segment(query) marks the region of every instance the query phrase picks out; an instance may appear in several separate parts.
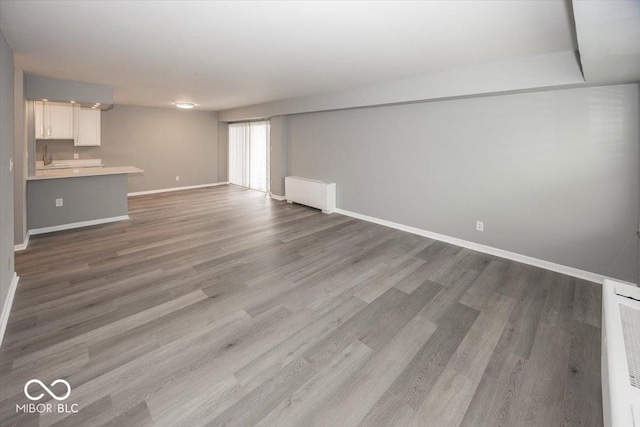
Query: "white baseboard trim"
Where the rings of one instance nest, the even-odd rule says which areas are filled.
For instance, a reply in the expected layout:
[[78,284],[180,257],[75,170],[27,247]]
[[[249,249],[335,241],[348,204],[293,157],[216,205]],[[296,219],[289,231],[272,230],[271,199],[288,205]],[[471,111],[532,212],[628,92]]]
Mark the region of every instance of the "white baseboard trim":
[[285,196],[276,195],[274,194],[270,194],[270,197],[276,200],[280,201],[284,201],[286,200]]
[[108,223],[121,221],[130,219],[128,215],[122,215],[124,216],[119,216],[87,221],[78,222],[36,229],[29,230],[29,235],[35,235],[54,232],[97,225]]
[[15,272],[14,272],[11,284],[10,285],[4,305],[0,314],[0,345],[1,347],[8,322],[10,313],[12,305],[18,284],[19,278]]
[[216,183],[204,184],[189,186],[168,188],[152,190],[143,191],[135,192],[131,192],[126,195],[129,197],[134,196],[154,194],[161,193],[178,191],[195,189],[202,188],[217,186],[230,184],[227,180],[226,182],[220,182]]
[[[378,224],[425,237],[444,242],[503,258],[530,265],[563,274],[585,280],[601,284],[604,279],[609,279],[608,277],[598,274],[551,262],[516,253],[493,247],[421,229],[373,217],[353,212],[338,208],[334,212],[347,216]],[[629,282],[624,282],[618,279],[612,279],[635,286],[639,286]]]
[[30,234],[31,233],[27,232],[24,238],[24,239],[23,243],[16,245],[14,245],[14,252],[26,250],[28,246],[30,235]]

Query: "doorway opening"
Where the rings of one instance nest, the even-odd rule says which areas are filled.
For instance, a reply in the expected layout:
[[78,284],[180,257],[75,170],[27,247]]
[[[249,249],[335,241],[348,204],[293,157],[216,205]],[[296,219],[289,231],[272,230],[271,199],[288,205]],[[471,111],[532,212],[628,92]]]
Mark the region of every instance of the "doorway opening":
[[270,121],[258,121],[229,124],[229,182],[238,185],[266,193],[269,193],[269,149]]

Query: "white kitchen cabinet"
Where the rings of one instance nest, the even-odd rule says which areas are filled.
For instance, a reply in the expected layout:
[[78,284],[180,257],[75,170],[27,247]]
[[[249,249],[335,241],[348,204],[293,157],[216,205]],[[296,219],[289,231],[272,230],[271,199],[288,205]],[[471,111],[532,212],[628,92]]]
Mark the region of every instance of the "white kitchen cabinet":
[[74,116],[72,104],[37,101],[35,103],[35,131],[36,139],[74,139]]
[[99,109],[85,108],[78,108],[76,116],[77,118],[77,132],[74,144],[76,146],[101,146],[101,112]]
[[46,138],[47,133],[47,129],[45,129],[44,118],[45,117],[44,110],[44,102],[40,101],[36,101],[34,104],[35,126],[35,139],[42,139]]

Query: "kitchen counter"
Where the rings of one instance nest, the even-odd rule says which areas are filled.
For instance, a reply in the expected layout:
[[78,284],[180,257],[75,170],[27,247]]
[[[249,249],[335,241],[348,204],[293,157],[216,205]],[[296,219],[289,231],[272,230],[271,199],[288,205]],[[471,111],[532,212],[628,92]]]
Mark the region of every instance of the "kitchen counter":
[[130,219],[128,213],[128,178],[130,174],[139,174],[144,171],[131,165],[120,167],[82,167],[67,169],[55,168],[36,171],[35,176],[27,177],[27,224],[31,235],[58,231]]
[[44,170],[37,170],[35,176],[31,176],[27,177],[27,181],[42,180],[64,178],[82,177],[108,175],[144,173],[144,170],[131,166],[123,166],[119,167],[83,167],[71,169],[71,168],[64,169],[60,168],[56,168]]

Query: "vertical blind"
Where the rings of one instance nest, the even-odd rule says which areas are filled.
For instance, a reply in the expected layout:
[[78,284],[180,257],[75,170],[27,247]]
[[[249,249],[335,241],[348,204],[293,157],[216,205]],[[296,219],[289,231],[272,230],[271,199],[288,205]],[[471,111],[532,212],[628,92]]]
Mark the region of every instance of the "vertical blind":
[[238,123],[229,125],[229,179],[231,183],[264,192],[268,192],[268,165],[270,121],[261,121],[259,122]]

